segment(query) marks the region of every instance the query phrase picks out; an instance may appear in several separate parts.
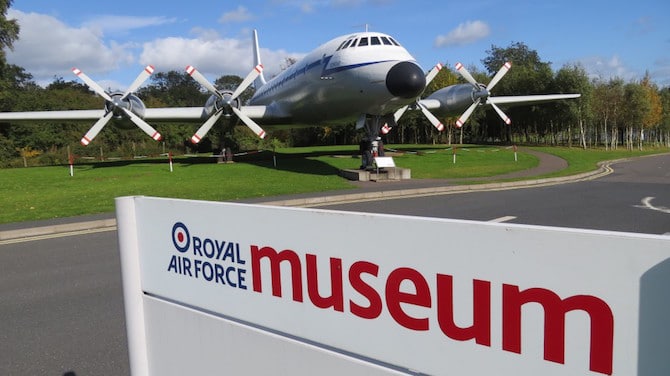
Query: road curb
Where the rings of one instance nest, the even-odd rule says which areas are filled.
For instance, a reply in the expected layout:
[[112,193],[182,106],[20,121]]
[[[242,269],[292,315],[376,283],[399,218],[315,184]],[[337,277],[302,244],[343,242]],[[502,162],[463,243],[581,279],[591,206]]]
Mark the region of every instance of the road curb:
[[12,230],[0,231],[0,243],[7,242],[11,242],[12,240],[30,238],[36,238],[66,233],[71,233],[85,231],[89,231],[93,232],[107,230],[112,230],[116,228],[116,219],[112,218],[111,219],[107,219],[81,222],[46,226]]
[[261,202],[258,204],[276,206],[299,207],[314,207],[330,205],[399,198],[418,197],[473,192],[526,188],[560,184],[590,180],[608,175],[613,171],[610,165],[613,161],[600,163],[598,169],[589,172],[563,177],[536,179],[508,182],[500,182],[463,185],[439,186],[435,187],[381,191],[324,196]]

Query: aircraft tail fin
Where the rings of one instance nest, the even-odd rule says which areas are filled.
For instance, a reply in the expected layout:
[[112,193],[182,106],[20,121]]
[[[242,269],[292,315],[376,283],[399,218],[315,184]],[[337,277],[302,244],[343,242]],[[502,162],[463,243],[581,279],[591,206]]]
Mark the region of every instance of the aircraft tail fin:
[[[258,39],[257,29],[253,29],[253,42],[254,62],[254,66],[261,64],[260,51]],[[264,85],[265,85],[266,81],[263,72],[254,80],[254,86],[257,90]]]

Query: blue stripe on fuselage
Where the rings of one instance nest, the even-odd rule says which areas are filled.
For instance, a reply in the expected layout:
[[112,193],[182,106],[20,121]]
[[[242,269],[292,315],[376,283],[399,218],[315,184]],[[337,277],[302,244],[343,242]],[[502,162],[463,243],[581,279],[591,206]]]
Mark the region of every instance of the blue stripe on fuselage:
[[333,55],[331,55],[297,68],[293,69],[283,77],[278,77],[260,88],[253,97],[251,102],[253,102],[275,90],[301,75],[304,75],[308,72],[317,67],[323,65],[321,77],[323,77],[366,66],[388,62],[393,60],[374,61],[342,66],[334,68],[326,69]]

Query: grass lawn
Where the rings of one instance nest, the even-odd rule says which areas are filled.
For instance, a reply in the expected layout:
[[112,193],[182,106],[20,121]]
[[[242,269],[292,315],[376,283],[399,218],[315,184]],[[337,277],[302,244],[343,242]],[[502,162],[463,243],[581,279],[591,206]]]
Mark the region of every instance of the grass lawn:
[[[0,169],[0,223],[4,223],[72,216],[114,211],[114,197],[133,195],[140,195],[220,201],[298,193],[350,189],[355,188],[350,182],[338,176],[338,169],[356,169],[360,163],[356,146],[333,146],[328,147],[294,148],[280,149],[277,154],[277,168],[273,166],[272,153],[266,152],[251,160],[228,164],[218,164],[191,158],[175,159],[173,173],[169,169],[167,159],[107,162],[75,165],[73,178],[69,174],[69,166]],[[444,145],[402,145],[393,155],[397,166],[411,169],[413,179],[455,179],[493,176],[534,167],[538,162],[537,157],[519,151],[517,163],[512,148],[468,145],[457,147],[455,165],[453,161],[454,150]],[[533,148],[537,150],[557,155],[569,161],[570,168],[558,174],[573,174],[594,169],[597,162],[660,152],[668,150],[651,150],[643,152],[588,150],[560,148]],[[392,146],[387,146],[387,151],[396,149]]]

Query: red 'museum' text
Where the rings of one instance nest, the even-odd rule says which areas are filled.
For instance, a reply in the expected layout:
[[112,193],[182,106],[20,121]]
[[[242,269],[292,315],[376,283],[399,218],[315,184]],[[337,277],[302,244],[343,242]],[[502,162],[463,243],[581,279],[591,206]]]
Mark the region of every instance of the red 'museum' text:
[[[346,307],[351,314],[364,319],[374,319],[380,316],[385,309],[397,324],[405,328],[416,331],[429,331],[434,324],[428,316],[411,315],[402,307],[413,306],[431,309],[435,300],[437,325],[443,334],[452,340],[463,341],[473,340],[480,345],[491,347],[491,296],[492,282],[474,279],[472,283],[473,299],[473,316],[471,325],[462,328],[454,322],[454,295],[453,276],[439,273],[427,279],[421,272],[409,267],[399,267],[387,273],[381,273],[378,265],[368,261],[355,261],[345,272],[342,259],[329,258],[330,293],[322,297],[318,277],[319,273],[316,255],[306,253],[304,263],[305,273],[300,255],[292,250],[277,251],[271,247],[260,247],[253,245],[251,249],[251,262],[253,292],[262,293],[264,272],[269,273],[273,296],[282,297],[281,264],[288,265],[290,274],[292,301],[304,302],[303,274],[305,276],[309,301],[316,307],[344,312]],[[502,350],[521,354],[522,306],[529,303],[539,303],[544,311],[544,359],[561,364],[565,363],[565,314],[571,311],[580,310],[588,314],[591,322],[590,339],[590,370],[604,374],[612,374],[614,317],[608,304],[593,295],[575,295],[563,299],[551,290],[537,287],[522,290],[516,285],[502,284]],[[344,282],[367,301],[361,305],[351,300],[345,301]],[[365,280],[377,280],[385,274],[384,289],[380,291]],[[400,288],[410,283],[415,289]],[[263,260],[268,267],[262,268]]]

